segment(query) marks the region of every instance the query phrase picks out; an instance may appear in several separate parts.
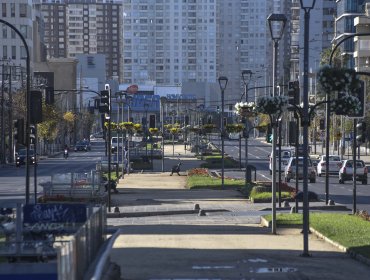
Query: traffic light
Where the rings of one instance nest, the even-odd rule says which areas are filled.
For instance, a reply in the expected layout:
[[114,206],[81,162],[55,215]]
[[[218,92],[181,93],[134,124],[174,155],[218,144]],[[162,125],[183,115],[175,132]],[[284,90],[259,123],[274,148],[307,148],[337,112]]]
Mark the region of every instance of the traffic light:
[[288,96],[289,104],[292,105],[299,105],[300,90],[299,87],[299,81],[293,81],[288,83]]
[[155,119],[155,115],[150,115],[149,122],[149,128],[155,128],[155,124],[156,120]]
[[319,126],[320,130],[325,130],[325,119],[320,119],[320,121]]
[[14,125],[15,131],[14,137],[17,141],[17,143],[22,144],[24,144],[24,134],[25,136],[24,129],[24,119],[22,118],[14,121]]
[[36,129],[34,125],[30,125],[30,131],[29,138],[30,142],[28,143],[32,144],[36,144]]
[[100,113],[110,113],[110,90],[103,90],[99,93],[101,94],[99,110]]
[[289,124],[289,143],[291,146],[295,146],[297,143],[297,136],[296,138],[298,126],[296,121],[290,121]]
[[42,92],[37,90],[32,90],[30,93],[30,123],[34,124],[41,123],[42,121]]
[[272,143],[273,134],[272,133],[272,128],[270,124],[269,124],[267,128],[266,138],[266,142],[268,143]]
[[46,87],[45,90],[45,103],[49,105],[55,104],[54,103],[54,87]]
[[357,131],[357,135],[356,139],[359,145],[366,142],[367,137],[366,132],[366,123],[363,121],[359,123],[356,126]]
[[363,118],[365,113],[365,105],[366,101],[365,96],[365,85],[364,81],[360,80],[360,84],[361,86],[353,92],[353,96],[357,97],[359,100],[361,104],[361,108],[357,114],[347,115],[350,117],[359,118]]

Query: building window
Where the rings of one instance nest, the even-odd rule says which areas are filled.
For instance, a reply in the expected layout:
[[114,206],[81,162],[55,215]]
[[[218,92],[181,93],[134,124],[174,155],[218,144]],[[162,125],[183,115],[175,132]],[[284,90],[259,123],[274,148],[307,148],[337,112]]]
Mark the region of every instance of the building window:
[[7,12],[6,7],[7,9],[6,3],[2,3],[2,17],[7,17]]
[[7,30],[8,30],[6,25],[3,25],[2,31],[2,35],[3,39],[6,39],[7,37]]
[[3,59],[7,59],[8,56],[7,51],[7,46],[5,46],[7,45],[3,46]]
[[23,3],[22,2],[19,6],[19,15],[22,19],[23,18],[27,17],[27,4]]
[[10,5],[12,6],[10,6],[11,10],[10,13],[11,11],[11,17],[15,17],[15,3],[11,3]]
[[24,38],[28,38],[27,33],[27,25],[20,25],[20,32],[23,36]]
[[16,59],[16,46],[12,46],[11,49],[11,57],[12,59]]
[[26,49],[23,45],[22,47],[21,45],[20,50],[21,59],[26,59],[27,58],[27,54]]

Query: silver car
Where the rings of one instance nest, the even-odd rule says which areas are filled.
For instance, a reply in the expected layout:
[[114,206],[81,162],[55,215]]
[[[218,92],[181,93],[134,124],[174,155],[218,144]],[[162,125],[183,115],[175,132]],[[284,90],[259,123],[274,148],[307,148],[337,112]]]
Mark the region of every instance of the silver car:
[[[288,163],[285,168],[284,177],[285,175],[285,181],[288,182],[292,179],[296,179],[296,157],[291,157],[288,162]],[[311,184],[316,182],[316,172],[311,160],[312,159],[308,159],[308,178]],[[303,179],[303,157],[298,157],[298,179]]]

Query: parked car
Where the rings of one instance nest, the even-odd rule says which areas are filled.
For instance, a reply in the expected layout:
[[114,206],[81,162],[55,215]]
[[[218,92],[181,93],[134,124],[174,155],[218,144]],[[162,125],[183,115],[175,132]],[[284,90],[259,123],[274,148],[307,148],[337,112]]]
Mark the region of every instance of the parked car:
[[[16,166],[18,167],[26,164],[26,149],[20,149],[16,154]],[[30,149],[29,152],[29,164],[35,164],[36,162],[36,157],[33,149]]]
[[[339,171],[339,183],[342,184],[346,181],[351,180],[353,180],[353,164],[354,164],[353,160],[344,160],[342,166]],[[356,160],[356,181],[360,181],[365,185],[367,184],[368,178],[367,180],[368,169],[365,164],[362,160]]]
[[232,132],[228,134],[228,139],[231,140],[239,140],[240,136],[240,133],[238,132]]
[[[284,175],[285,177],[285,181],[288,182],[292,179],[296,179],[296,157],[291,157],[288,162],[288,163],[285,167]],[[308,178],[310,183],[315,183],[316,181],[316,172],[312,162],[311,159],[308,159]],[[298,157],[298,180],[303,179],[303,157]]]
[[[328,173],[337,175],[342,165],[342,162],[339,156],[333,155],[329,155],[329,169]],[[324,155],[320,156],[319,161],[317,165],[317,174],[319,177],[323,174],[326,174],[326,157],[327,156]]]
[[[281,150],[281,171],[284,172],[285,167],[288,163],[289,159],[293,156],[293,150],[292,148],[282,147]],[[277,147],[276,152],[276,171],[278,171],[279,159],[279,150]],[[270,175],[272,175],[272,154],[270,154],[269,157],[269,165]]]
[[74,150],[75,152],[80,151],[89,151],[91,150],[91,146],[90,142],[86,140],[82,140],[82,141],[77,142],[74,148]]

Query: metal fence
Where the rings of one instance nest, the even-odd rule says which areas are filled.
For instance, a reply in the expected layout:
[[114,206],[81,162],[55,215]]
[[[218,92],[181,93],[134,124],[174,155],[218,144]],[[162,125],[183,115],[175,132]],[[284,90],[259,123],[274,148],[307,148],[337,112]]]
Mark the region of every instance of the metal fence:
[[83,279],[90,265],[94,260],[100,248],[106,240],[105,236],[106,216],[106,206],[101,206],[98,210],[94,211],[89,217],[88,221],[81,227],[78,230],[71,238],[70,242],[61,248],[58,258],[58,279],[63,280],[76,280]]
[[[78,280],[83,279],[90,266],[98,255],[99,251],[106,240],[106,205],[92,206],[87,205],[87,221],[81,226],[77,228],[69,235],[59,236],[56,241],[54,237],[49,240],[44,240],[30,239],[26,237],[27,231],[23,232],[22,225],[22,219],[16,220],[14,227],[10,228],[7,233],[7,237],[4,242],[0,242],[0,257],[12,259],[15,263],[3,263],[0,268],[0,278],[5,275],[9,276],[9,271],[13,271],[15,264],[18,270],[22,270],[22,264],[25,264],[24,271],[20,272],[28,275],[30,272],[27,260],[42,266],[49,271],[54,268],[55,274],[58,274],[58,280]],[[17,209],[17,217],[21,217],[21,210]],[[17,263],[17,259],[23,259],[22,263]],[[18,209],[22,207],[22,205],[18,205]]]

